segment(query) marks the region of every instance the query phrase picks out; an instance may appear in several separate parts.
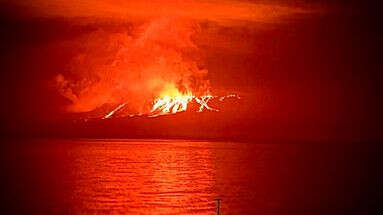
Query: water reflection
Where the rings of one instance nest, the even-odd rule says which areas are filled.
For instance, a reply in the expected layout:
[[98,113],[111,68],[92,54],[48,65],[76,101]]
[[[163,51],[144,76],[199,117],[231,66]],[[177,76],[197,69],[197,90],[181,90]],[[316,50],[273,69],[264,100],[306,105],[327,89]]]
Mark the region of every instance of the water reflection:
[[140,142],[105,142],[83,141],[75,145],[73,152],[74,162],[73,180],[75,184],[73,195],[74,202],[79,204],[73,209],[77,212],[91,213],[97,211],[109,211],[136,214],[214,214],[215,205],[213,199],[217,195],[214,191],[215,175],[215,158],[212,148],[206,147],[210,143],[198,142],[154,142],[150,141]]
[[32,141],[25,143],[9,143],[7,151],[2,157],[7,165],[3,179],[3,193],[8,194],[3,202],[17,214],[113,214],[117,213],[128,214],[215,214],[215,206],[214,197],[222,197],[221,214],[334,214],[351,206],[361,186],[357,177],[361,176],[362,158],[355,160],[355,154],[359,155],[363,148],[355,148],[347,145],[315,144],[283,144],[271,143],[267,144],[222,142],[161,141],[101,140],[50,140],[46,141]]

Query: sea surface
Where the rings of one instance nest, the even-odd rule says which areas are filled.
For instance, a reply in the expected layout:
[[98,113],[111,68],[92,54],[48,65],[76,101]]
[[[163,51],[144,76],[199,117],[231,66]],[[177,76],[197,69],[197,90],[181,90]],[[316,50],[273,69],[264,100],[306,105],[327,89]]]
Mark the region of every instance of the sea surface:
[[357,207],[367,190],[368,179],[365,170],[369,151],[362,145],[348,144],[294,143],[220,142],[173,140],[81,140],[16,140],[2,143],[2,202],[9,214],[216,214],[216,197],[221,199],[220,213],[224,215],[237,214],[345,214]]

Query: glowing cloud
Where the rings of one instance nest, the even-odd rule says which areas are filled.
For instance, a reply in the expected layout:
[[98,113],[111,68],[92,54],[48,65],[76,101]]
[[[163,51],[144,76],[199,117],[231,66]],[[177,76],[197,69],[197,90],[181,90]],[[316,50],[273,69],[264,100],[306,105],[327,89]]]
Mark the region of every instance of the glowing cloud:
[[70,73],[65,75],[59,74],[56,78],[57,87],[62,95],[71,100],[73,104],[69,107],[69,111],[80,112],[91,111],[105,104],[118,104],[125,103],[133,112],[145,112],[149,110],[153,100],[159,97],[192,94],[197,96],[209,94],[210,88],[209,82],[206,78],[207,70],[202,68],[193,58],[198,50],[190,38],[199,27],[192,22],[183,20],[159,19],[138,27],[131,32],[115,33],[107,33],[103,31],[97,31],[83,38],[83,51],[73,59]]
[[189,19],[212,21],[224,23],[230,23],[234,21],[244,21],[273,22],[277,21],[280,17],[298,13],[305,13],[309,12],[308,10],[280,5],[274,4],[256,3],[247,1],[227,0],[146,0],[135,1],[115,0],[96,0],[92,1],[82,0],[26,0],[16,3],[33,11],[38,16],[53,17],[87,17],[93,19],[112,19],[120,21],[147,20],[155,19],[161,17],[181,17]]

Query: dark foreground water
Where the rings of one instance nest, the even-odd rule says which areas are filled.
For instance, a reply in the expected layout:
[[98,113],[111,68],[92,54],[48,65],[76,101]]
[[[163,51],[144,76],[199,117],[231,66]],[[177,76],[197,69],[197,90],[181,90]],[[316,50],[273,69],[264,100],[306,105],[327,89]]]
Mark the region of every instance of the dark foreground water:
[[357,209],[368,210],[370,190],[368,173],[367,169],[370,150],[362,144],[299,144],[211,142],[176,141],[158,140],[35,140],[31,141],[13,141],[3,142],[2,157],[2,205],[6,207],[7,213],[29,214],[215,214],[215,197],[222,197],[221,213],[225,215],[234,214],[349,214]]

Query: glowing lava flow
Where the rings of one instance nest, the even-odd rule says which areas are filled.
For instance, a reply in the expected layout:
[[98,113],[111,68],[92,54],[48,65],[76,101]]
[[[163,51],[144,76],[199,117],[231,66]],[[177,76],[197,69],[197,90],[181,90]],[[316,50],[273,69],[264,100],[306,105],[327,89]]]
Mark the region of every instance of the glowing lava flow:
[[121,104],[113,110],[103,117],[103,119],[106,119],[111,117],[114,113],[122,108],[127,104],[124,103],[122,104]]
[[194,96],[187,95],[185,96],[178,96],[173,98],[168,96],[161,98],[155,100],[154,103],[153,108],[152,108],[150,117],[152,117],[169,114],[174,114],[179,112],[186,111],[188,103],[194,100],[196,102],[201,105],[198,111],[198,112],[202,112],[204,108],[214,111],[218,111],[219,110],[209,107],[207,103],[210,99],[214,97],[214,96],[207,95],[209,96],[203,96],[199,98]]
[[[174,114],[181,112],[186,111],[189,103],[194,101],[200,105],[200,106],[197,112],[201,112],[205,109],[212,111],[218,112],[220,110],[210,107],[208,104],[209,101],[214,98],[218,98],[220,102],[227,98],[235,98],[240,99],[239,95],[232,94],[224,96],[214,96],[210,95],[198,97],[191,95],[178,95],[173,97],[171,96],[164,96],[154,100],[153,105],[151,109],[149,114],[146,115],[149,117],[155,117],[163,115]],[[122,103],[110,112],[101,119],[106,119],[111,117],[118,111],[122,109],[127,104]],[[129,117],[140,116],[144,114],[130,114]]]
[[175,113],[187,110],[187,106],[189,102],[193,99],[193,96],[189,96],[188,95],[184,96],[180,96],[174,97],[166,96],[155,100],[153,106],[151,110],[151,114],[159,110],[162,114]]

